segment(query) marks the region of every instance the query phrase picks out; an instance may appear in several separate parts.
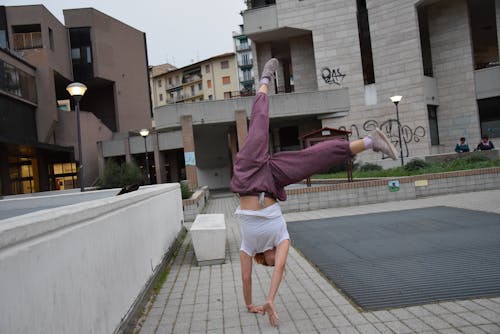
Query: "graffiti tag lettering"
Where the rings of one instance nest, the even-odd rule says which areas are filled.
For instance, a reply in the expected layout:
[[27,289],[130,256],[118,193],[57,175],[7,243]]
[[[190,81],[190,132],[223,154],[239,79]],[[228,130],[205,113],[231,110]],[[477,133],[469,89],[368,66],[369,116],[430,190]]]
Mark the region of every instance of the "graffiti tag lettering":
[[[378,127],[386,134],[395,147],[399,147],[399,142],[398,123],[396,119],[388,119],[379,125],[377,121],[373,120],[369,120],[362,124],[362,129],[367,133],[372,131]],[[412,142],[418,143],[423,138],[427,135],[424,126],[418,126],[412,129],[409,125],[401,125],[401,138],[404,156],[408,157],[410,156],[408,144]],[[357,124],[352,124],[348,130],[345,126],[340,126],[339,129],[351,131],[351,136],[357,139],[361,139],[360,133]]]
[[323,67],[321,71],[321,75],[325,82],[329,84],[335,84],[341,86],[343,80],[346,75],[342,73],[341,73],[339,68],[335,69],[330,69],[326,67]]

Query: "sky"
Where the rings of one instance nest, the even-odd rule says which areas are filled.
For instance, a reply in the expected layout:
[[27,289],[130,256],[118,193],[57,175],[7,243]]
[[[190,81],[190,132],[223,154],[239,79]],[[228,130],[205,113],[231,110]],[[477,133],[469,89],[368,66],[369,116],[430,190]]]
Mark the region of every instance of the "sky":
[[3,0],[2,5],[9,6],[42,4],[64,24],[63,9],[69,9],[91,7],[96,9],[137,29],[146,33],[149,65],[156,65],[169,63],[177,67],[181,67],[224,53],[234,51],[232,32],[239,31],[239,26],[242,22],[241,11],[245,9],[244,0],[176,0],[125,1],[111,0],[48,0],[44,1],[16,0]]

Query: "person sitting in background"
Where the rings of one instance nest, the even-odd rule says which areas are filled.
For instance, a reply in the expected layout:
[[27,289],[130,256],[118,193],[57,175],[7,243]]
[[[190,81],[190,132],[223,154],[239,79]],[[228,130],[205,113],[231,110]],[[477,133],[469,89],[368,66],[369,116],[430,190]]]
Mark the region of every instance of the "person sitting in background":
[[455,152],[460,153],[465,152],[469,152],[470,150],[468,145],[466,142],[465,137],[461,137],[460,140],[460,142],[456,144],[455,151]]
[[488,136],[483,134],[481,142],[478,144],[477,149],[478,150],[490,150],[494,149],[494,146],[492,142],[490,141]]

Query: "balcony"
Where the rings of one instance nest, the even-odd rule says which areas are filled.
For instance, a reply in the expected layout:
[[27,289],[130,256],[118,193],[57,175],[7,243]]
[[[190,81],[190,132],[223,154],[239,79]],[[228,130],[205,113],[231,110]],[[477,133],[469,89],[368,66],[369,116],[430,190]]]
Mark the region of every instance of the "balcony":
[[[227,123],[235,122],[235,110],[246,110],[249,115],[254,97],[244,97],[232,98],[230,99],[213,101],[203,101],[187,104],[171,104],[159,107],[154,109],[154,117],[157,129],[165,129],[176,128],[180,126],[180,118],[184,115],[192,115],[193,125]],[[313,115],[319,117],[339,117],[344,116],[350,109],[348,89],[345,87],[340,89],[299,93],[270,95],[270,102],[271,118],[294,117],[294,116]]]
[[236,46],[236,51],[240,52],[243,51],[249,51],[251,50],[251,46],[248,44],[241,44]]
[[474,71],[476,96],[477,99],[482,99],[500,96],[500,66],[492,66],[480,69]]
[[38,48],[42,48],[43,46],[42,40],[42,36],[41,32],[30,32],[26,33],[14,33],[13,35],[14,49],[17,50],[33,49]]
[[250,35],[254,34],[277,29],[278,25],[277,12],[276,5],[269,5],[267,6],[254,8],[249,6],[249,9],[243,12],[243,17],[245,30],[245,34],[253,39]]
[[252,84],[254,84],[255,80],[254,77],[250,77],[252,78],[240,78],[240,83],[244,86]]
[[238,66],[242,69],[248,69],[252,67],[253,67],[253,59],[245,60],[243,60],[238,62]]

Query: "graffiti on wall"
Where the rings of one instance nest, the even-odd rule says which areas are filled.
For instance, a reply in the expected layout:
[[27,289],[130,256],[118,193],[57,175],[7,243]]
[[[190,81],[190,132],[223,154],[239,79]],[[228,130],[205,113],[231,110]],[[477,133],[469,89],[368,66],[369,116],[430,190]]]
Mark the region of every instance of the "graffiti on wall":
[[[349,129],[344,126],[340,126],[339,129],[351,131],[351,135],[350,136],[356,139],[360,139],[378,127],[386,134],[395,147],[399,148],[398,120],[394,119],[389,119],[380,124],[374,120],[368,120],[362,124],[363,135],[361,135],[358,125],[352,124]],[[401,142],[404,156],[409,157],[410,155],[408,144],[412,142],[418,143],[423,138],[427,135],[424,126],[418,126],[412,129],[409,125],[401,125]]]
[[342,73],[341,73],[339,68],[335,69],[333,68],[331,69],[327,67],[325,67],[321,69],[321,75],[325,83],[331,84],[335,84],[341,86],[343,80],[346,75]]

